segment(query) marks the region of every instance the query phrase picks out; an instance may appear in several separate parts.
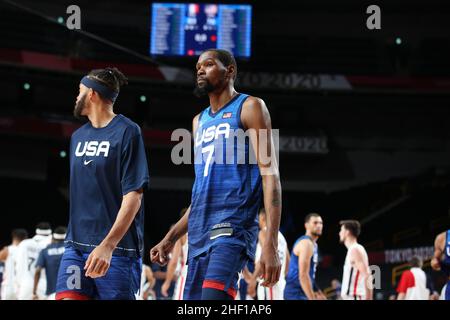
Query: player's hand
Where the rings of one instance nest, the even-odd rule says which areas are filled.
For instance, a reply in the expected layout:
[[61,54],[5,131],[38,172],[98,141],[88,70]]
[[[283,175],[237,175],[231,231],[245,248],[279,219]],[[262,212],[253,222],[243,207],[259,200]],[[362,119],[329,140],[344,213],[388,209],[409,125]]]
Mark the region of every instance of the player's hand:
[[163,266],[167,263],[169,259],[168,258],[169,253],[171,252],[174,246],[175,242],[173,242],[164,238],[162,241],[150,250],[150,254],[151,262],[153,263],[157,263],[162,266]]
[[260,260],[262,278],[265,280],[262,282],[262,286],[271,287],[277,283],[279,279],[281,271],[281,265],[277,250],[273,245],[267,244],[263,248]]
[[86,270],[86,277],[96,278],[104,276],[107,272],[109,268],[112,257],[113,250],[108,247],[104,245],[100,245],[94,249],[89,256],[87,260],[85,265],[84,270]]
[[436,258],[433,258],[431,261],[431,267],[434,269],[432,270],[440,271],[441,269],[440,261]]
[[324,292],[318,291],[320,292],[314,292],[315,298],[315,300],[327,300],[326,296],[322,293]]
[[161,293],[164,297],[168,297],[168,291],[170,287],[170,284],[172,284],[168,281],[164,281],[163,285],[161,287]]
[[248,282],[247,290],[247,294],[252,297],[255,298],[257,294],[256,293],[256,279],[253,279]]

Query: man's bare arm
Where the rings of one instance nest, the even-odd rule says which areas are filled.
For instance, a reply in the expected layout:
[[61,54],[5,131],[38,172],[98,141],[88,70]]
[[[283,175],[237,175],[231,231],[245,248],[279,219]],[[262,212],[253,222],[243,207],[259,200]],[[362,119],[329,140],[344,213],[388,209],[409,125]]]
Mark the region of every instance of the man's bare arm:
[[309,300],[314,300],[315,297],[311,280],[310,275],[310,269],[311,267],[310,262],[313,255],[313,244],[308,240],[301,240],[297,245],[299,250],[295,250],[298,252],[299,277],[300,284],[305,294]]
[[245,129],[249,130],[251,143],[256,156],[262,179],[264,202],[267,218],[267,229],[264,243],[262,244],[261,267],[264,279],[263,286],[273,286],[279,279],[281,266],[277,252],[278,242],[278,235],[281,217],[282,202],[281,197],[281,186],[278,169],[278,165],[275,153],[270,115],[263,100],[253,97],[249,97],[243,104],[241,115],[241,121]]
[[434,270],[439,271],[441,268],[440,263],[441,257],[445,249],[445,232],[443,232],[436,237],[434,244],[434,256],[432,260],[431,261],[431,265]]
[[366,300],[371,300],[373,299],[372,276],[369,267],[368,263],[364,257],[363,253],[357,248],[356,248],[352,250],[351,255],[351,259],[354,261],[355,267],[359,272],[361,277],[361,279],[364,283],[366,295]]

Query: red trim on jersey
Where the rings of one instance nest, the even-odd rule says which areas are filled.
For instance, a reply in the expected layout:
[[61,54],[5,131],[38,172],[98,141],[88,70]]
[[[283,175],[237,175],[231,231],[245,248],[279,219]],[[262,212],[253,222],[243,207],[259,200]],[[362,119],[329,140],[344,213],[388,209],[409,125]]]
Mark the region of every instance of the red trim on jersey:
[[402,275],[399,284],[397,288],[397,293],[406,293],[408,289],[415,286],[415,279],[413,273],[409,270],[407,270],[402,273]]
[[91,298],[86,295],[73,291],[64,291],[56,293],[55,298],[55,300],[64,300],[62,299],[68,298],[74,300],[91,300]]
[[178,300],[182,300],[183,286],[184,282],[184,278],[182,275],[180,281],[180,287],[179,291]]
[[[202,288],[209,288],[224,291],[225,289],[225,285],[224,283],[213,280],[204,280]],[[233,289],[234,288],[230,288],[225,292],[229,295],[230,295],[234,300],[237,294],[237,290]]]
[[356,296],[357,290],[357,286],[359,278],[359,276],[360,272],[358,270],[355,278],[354,286],[354,290],[353,295]]

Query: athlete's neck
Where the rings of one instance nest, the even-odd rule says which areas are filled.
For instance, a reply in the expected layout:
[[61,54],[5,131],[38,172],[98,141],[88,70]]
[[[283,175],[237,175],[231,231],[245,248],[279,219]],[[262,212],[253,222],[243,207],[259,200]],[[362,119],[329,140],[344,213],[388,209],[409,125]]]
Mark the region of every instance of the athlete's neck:
[[111,107],[98,107],[90,113],[87,116],[89,120],[94,128],[102,128],[107,126],[110,122],[116,115],[113,111]]
[[352,246],[357,243],[357,242],[356,238],[350,237],[345,240],[344,244],[348,250],[351,246]]
[[15,246],[19,245],[21,241],[19,240],[13,240],[12,243],[13,246]]
[[309,232],[306,232],[306,236],[309,236],[315,243],[318,239],[320,237]]
[[215,113],[219,110],[238,94],[234,87],[230,86],[218,93],[216,92],[211,92],[209,95],[210,104],[212,112]]

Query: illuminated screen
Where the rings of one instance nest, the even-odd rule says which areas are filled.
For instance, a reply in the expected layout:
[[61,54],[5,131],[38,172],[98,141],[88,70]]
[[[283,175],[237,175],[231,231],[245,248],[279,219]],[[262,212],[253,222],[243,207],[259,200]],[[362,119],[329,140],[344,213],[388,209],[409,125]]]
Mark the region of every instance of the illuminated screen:
[[183,4],[171,3],[153,3],[151,15],[150,55],[181,56],[196,56],[206,49],[217,48],[228,50],[236,57],[250,57],[251,47],[251,23],[252,7],[248,5],[208,4],[187,3]]

